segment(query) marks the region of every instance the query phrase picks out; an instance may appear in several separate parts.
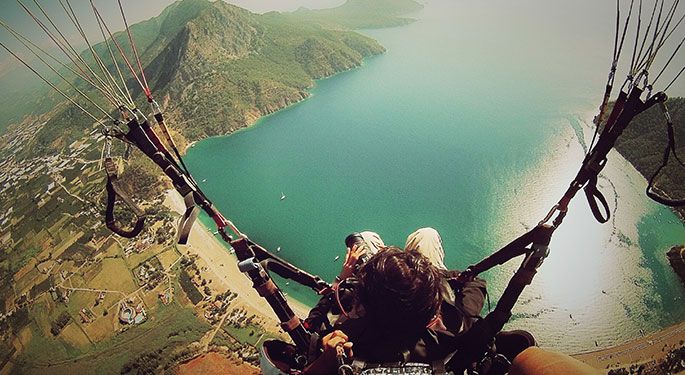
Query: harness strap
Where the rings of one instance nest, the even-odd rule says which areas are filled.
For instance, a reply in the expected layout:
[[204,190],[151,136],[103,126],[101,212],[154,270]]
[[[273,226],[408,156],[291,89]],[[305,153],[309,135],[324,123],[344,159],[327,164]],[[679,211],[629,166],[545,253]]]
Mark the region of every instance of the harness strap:
[[531,284],[533,279],[537,272],[536,270],[520,269],[515,274],[512,278],[511,280],[515,280],[515,281],[524,285],[529,285]]
[[163,171],[171,180],[176,190],[183,196],[186,209],[179,223],[178,232],[178,244],[183,245],[187,243],[190,231],[202,207],[196,205],[196,201],[207,202],[208,207],[212,205],[205,198],[200,191],[195,188],[193,182],[176,165],[172,158],[167,157],[168,152],[162,152],[156,144],[159,140],[153,132],[151,133],[156,141],[151,140],[145,129],[150,129],[146,120],[141,125],[137,120],[133,119],[127,123],[129,130],[126,135],[126,139],[133,143],[147,156],[160,167]]
[[675,138],[672,120],[664,101],[660,103],[666,119],[667,133],[667,144],[664,149],[662,160],[662,163],[652,176],[650,177],[646,191],[647,196],[653,200],[661,204],[672,207],[681,206],[685,206],[685,199],[671,199],[656,192],[657,188],[654,186],[656,178],[660,174],[661,170],[667,166],[671,154],[671,152],[680,165],[685,166],[683,162],[679,157],[676,152]]
[[[596,220],[600,223],[606,223],[610,218],[610,211],[607,200],[601,192],[597,188],[597,182],[598,178],[597,175],[592,175],[589,180],[587,184],[584,189],[585,194],[590,208],[592,213]],[[602,211],[600,211],[599,205],[600,203],[602,207]]]
[[[119,235],[126,238],[132,238],[138,235],[144,229],[145,216],[144,212],[140,209],[124,191],[119,184],[118,179],[118,168],[111,157],[107,157],[104,161],[107,178],[106,190],[108,195],[105,216],[105,221],[107,228]],[[136,222],[133,228],[128,231],[123,229],[116,225],[116,221],[114,215],[114,208],[117,196],[128,206],[137,218]]]
[[301,326],[301,321],[299,317],[295,315],[293,315],[288,321],[284,322],[283,321],[280,325],[283,330],[287,332],[291,332]]
[[278,290],[277,286],[275,284],[272,279],[269,279],[268,281],[260,285],[254,287],[260,296],[264,297],[269,296],[275,294]]

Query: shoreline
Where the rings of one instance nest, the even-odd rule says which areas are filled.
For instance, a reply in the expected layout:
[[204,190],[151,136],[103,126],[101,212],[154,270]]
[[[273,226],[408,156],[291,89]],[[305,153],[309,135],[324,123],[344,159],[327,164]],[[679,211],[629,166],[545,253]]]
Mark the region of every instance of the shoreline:
[[309,99],[313,95],[311,91],[317,87],[319,81],[331,79],[342,74],[348,73],[358,69],[362,68],[368,59],[372,59],[385,54],[388,51],[382,46],[384,50],[380,53],[363,57],[361,61],[358,65],[332,73],[331,75],[319,78],[312,78],[312,84],[301,91],[302,95],[301,99],[287,103],[284,106],[270,112],[263,113],[260,109],[256,108],[251,109],[246,113],[253,115],[245,119],[245,122],[238,127],[224,134],[214,135],[189,142],[182,151],[182,155],[186,155],[190,148],[194,147],[197,143],[211,138],[220,137],[226,137],[245,130],[252,128],[265,120],[269,117],[277,114],[285,110],[291,109]]
[[596,368],[603,369],[622,367],[635,363],[641,363],[653,361],[658,361],[666,358],[670,350],[684,346],[680,343],[685,339],[685,321],[679,323],[644,336],[609,348],[581,353],[572,354],[573,357]]
[[[182,254],[187,253],[195,254],[206,263],[210,272],[217,276],[220,281],[233,292],[238,294],[238,299],[257,313],[263,318],[277,322],[277,317],[265,299],[258,295],[252,285],[251,280],[238,269],[236,256],[230,253],[226,245],[208,228],[198,219],[191,230],[187,246],[178,245]],[[164,205],[170,208],[174,213],[183,214],[185,207],[182,198],[173,190],[168,190],[165,194]],[[302,302],[290,296],[285,296],[291,307],[298,316],[304,319],[311,308]]]

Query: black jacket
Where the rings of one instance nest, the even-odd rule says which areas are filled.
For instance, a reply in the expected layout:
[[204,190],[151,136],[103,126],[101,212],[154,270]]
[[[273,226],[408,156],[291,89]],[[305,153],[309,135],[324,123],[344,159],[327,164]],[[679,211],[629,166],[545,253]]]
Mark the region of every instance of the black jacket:
[[[466,334],[480,318],[479,315],[484,305],[486,294],[486,281],[477,278],[460,286],[456,281],[457,271],[449,271],[444,274],[443,291],[443,301],[440,308],[440,314],[443,325],[439,328],[425,329],[419,332],[410,332],[402,327],[395,327],[390,331],[383,331],[375,324],[364,317],[355,319],[339,319],[334,328],[341,330],[346,333],[353,344],[354,356],[367,362],[382,363],[404,361],[429,363],[447,357],[459,348],[454,346],[462,346],[460,338]],[[473,331],[470,336],[478,333]]]

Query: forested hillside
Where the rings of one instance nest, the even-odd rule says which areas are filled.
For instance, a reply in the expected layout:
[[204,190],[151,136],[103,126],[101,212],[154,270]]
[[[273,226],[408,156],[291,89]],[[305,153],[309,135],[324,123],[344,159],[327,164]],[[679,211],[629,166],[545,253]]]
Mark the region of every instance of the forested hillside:
[[[616,146],[618,151],[631,162],[640,173],[648,179],[652,176],[661,164],[663,159],[664,149],[667,143],[667,133],[666,120],[662,111],[659,106],[655,106],[634,119],[619,139]],[[656,180],[656,187],[672,198],[679,199],[685,199],[685,167],[679,164],[672,154],[669,163]],[[667,101],[667,106],[673,121],[676,146],[676,151],[681,161],[685,162],[685,98],[672,98]],[[685,218],[685,208],[680,207],[677,211]]]
[[[164,108],[170,123],[183,136],[182,143],[216,135],[227,134],[250,124],[263,115],[271,113],[308,96],[307,89],[313,86],[314,80],[359,66],[366,57],[384,52],[384,48],[372,39],[352,31],[326,29],[315,20],[306,21],[302,18],[274,12],[263,15],[255,14],[222,1],[210,2],[206,0],[182,0],[170,6],[158,16],[131,27],[151,89],[156,98]],[[42,154],[58,151],[91,130],[92,122],[71,106],[55,109],[45,127],[39,132],[33,150]],[[130,79],[128,86],[133,89],[134,99],[147,112],[143,95],[135,80]],[[357,9],[365,4],[375,9],[379,6],[372,1],[355,1]],[[125,33],[119,33],[114,36],[124,46],[128,45]],[[102,44],[95,47],[105,57],[106,46]],[[83,82],[75,79],[84,89],[88,89]],[[88,59],[88,53],[84,51],[83,56]]]

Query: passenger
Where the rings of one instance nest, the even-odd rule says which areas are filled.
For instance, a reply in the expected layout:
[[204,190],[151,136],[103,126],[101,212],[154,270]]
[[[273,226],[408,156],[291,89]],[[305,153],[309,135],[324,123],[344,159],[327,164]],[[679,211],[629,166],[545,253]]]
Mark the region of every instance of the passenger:
[[405,251],[417,251],[426,257],[436,268],[443,270],[448,270],[444,263],[444,251],[441,238],[437,230],[428,227],[426,228],[421,228],[410,234],[406,240]]
[[432,265],[440,271],[445,282],[441,288],[443,300],[441,307],[441,313],[434,324],[450,332],[457,333],[465,331],[478,319],[483,308],[487,291],[485,280],[479,278],[460,284],[456,281],[460,271],[448,271],[444,263],[445,256],[441,238],[437,230],[428,227],[419,229],[409,235],[405,245],[405,251],[414,251],[420,253],[430,261]]
[[386,247],[385,243],[377,233],[370,231],[364,231],[359,233],[363,240],[363,246],[354,246],[346,249],[346,256],[340,273],[336,279],[336,283],[346,279],[354,274],[354,271],[359,267],[358,263],[360,259],[368,259]]
[[[467,330],[479,317],[480,312],[483,308],[486,294],[486,281],[478,278],[464,283],[457,283],[458,271],[448,271],[444,263],[444,251],[439,233],[434,228],[420,228],[407,237],[405,251],[421,253],[440,273],[441,294],[442,298],[440,313],[433,321],[430,328],[437,328],[451,332],[455,334]],[[365,256],[367,250],[372,256],[387,248],[378,233],[368,231],[360,232],[365,246],[359,246],[348,248],[341,271],[334,283],[334,288],[342,281],[353,275],[355,271],[360,266],[356,263]],[[318,304],[313,308],[305,322],[307,328],[319,331],[321,326],[330,327],[326,314],[330,311],[337,315],[340,311],[330,297],[323,297]]]
[[305,370],[305,374],[328,374],[336,372],[337,363],[334,359],[338,346],[342,345],[351,354],[367,361],[383,363],[404,360],[404,353],[410,353],[426,330],[428,325],[437,315],[441,300],[441,276],[437,268],[432,265],[428,259],[416,252],[406,252],[396,247],[387,247],[375,255],[361,267],[356,276],[360,283],[358,292],[359,306],[363,311],[358,318],[345,320],[341,323],[336,323],[336,330],[324,337],[322,341],[324,353]]
[[[369,231],[364,231],[358,234],[364,239],[362,244],[355,245],[346,249],[346,254],[344,263],[340,272],[333,283],[333,289],[337,288],[339,283],[354,275],[355,271],[361,266],[360,259],[368,259],[386,247],[383,241],[377,233]],[[326,293],[319,301],[315,307],[311,309],[307,317],[304,322],[304,326],[309,330],[318,332],[332,329],[328,316],[329,311],[338,316],[341,312],[333,299],[333,293]]]
[[[340,319],[335,326],[336,330],[324,337],[322,341],[324,352],[305,372],[312,374],[335,372],[337,362],[333,360],[337,347],[341,345],[351,354],[353,344],[355,357],[371,363],[404,362],[410,361],[428,363],[448,357],[456,348],[445,344],[445,338],[452,337],[470,327],[482,309],[485,296],[485,281],[477,279],[458,286],[444,265],[444,254],[438,232],[429,228],[423,228],[410,235],[407,242],[407,251],[394,247],[383,248],[360,268],[356,276],[359,282],[355,307],[359,316],[352,319]],[[497,348],[503,347],[507,357],[511,358],[535,342],[528,333],[511,332],[497,337]],[[350,249],[348,260],[356,256],[354,249]],[[427,253],[431,259],[423,255]]]
[[[455,334],[462,333],[470,329],[477,320],[481,319],[480,314],[484,306],[485,297],[487,293],[485,280],[478,278],[467,281],[456,281],[460,271],[449,271],[444,263],[445,255],[441,238],[437,230],[429,227],[419,229],[408,236],[405,246],[405,251],[415,251],[425,256],[435,267],[439,269],[447,283],[447,288],[443,283],[442,294],[442,301],[438,316],[429,327],[435,330],[445,331]],[[522,330],[500,331],[496,336],[496,346],[498,354],[502,354],[511,362],[518,353],[535,344],[535,339],[530,333]]]

